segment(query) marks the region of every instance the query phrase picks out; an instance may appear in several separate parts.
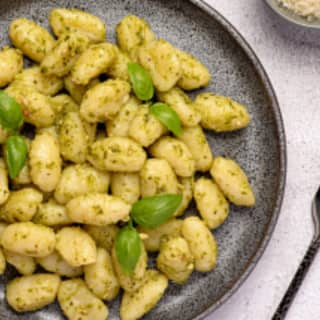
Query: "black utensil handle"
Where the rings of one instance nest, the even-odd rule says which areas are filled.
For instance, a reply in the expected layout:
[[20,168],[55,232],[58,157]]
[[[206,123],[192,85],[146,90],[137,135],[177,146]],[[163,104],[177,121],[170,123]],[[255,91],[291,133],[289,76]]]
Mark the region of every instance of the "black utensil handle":
[[313,240],[308,249],[291,283],[277,309],[272,319],[273,320],[281,320],[285,319],[285,317],[305,277],[313,261],[320,246],[320,238]]

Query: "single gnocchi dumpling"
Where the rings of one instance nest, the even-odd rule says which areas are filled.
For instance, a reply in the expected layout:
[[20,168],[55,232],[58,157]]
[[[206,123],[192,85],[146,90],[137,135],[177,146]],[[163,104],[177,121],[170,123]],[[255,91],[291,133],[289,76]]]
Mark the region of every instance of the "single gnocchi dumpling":
[[83,268],[81,267],[74,267],[68,264],[57,251],[54,251],[54,252],[47,256],[41,258],[37,258],[36,260],[39,265],[45,270],[49,272],[55,273],[61,276],[68,277],[77,277],[82,275],[83,273]]
[[117,48],[114,62],[110,65],[107,71],[107,74],[111,77],[115,79],[120,79],[125,81],[129,81],[128,64],[132,61],[128,55]]
[[110,43],[102,43],[100,44],[91,45],[88,49],[83,52],[75,63],[71,71],[71,79],[74,83],[82,85],[86,85],[93,79],[97,77],[101,74],[106,72],[108,68],[114,62],[116,54],[116,50],[114,45]]
[[13,97],[20,105],[22,109],[24,116],[25,122],[29,123],[39,128],[49,127],[54,123],[56,115],[51,103],[50,97],[42,94],[32,87],[25,86],[22,84],[17,83],[17,86],[10,86],[5,90],[7,94]]
[[122,106],[129,100],[131,87],[128,82],[121,80],[108,80],[96,85],[87,91],[82,100],[80,108],[80,113],[83,118],[90,123],[103,122],[107,120],[113,119],[119,111]]
[[166,92],[157,92],[157,98],[161,101],[169,105],[178,115],[180,119],[183,126],[188,127],[196,126],[200,122],[201,118],[200,113],[196,110],[192,101],[181,89],[175,87],[170,90]]
[[79,112],[69,112],[63,116],[59,124],[59,142],[60,152],[65,161],[71,161],[75,163],[83,163],[86,159],[89,140],[85,126],[80,116]]
[[33,88],[40,93],[49,96],[53,96],[59,92],[63,87],[63,79],[57,77],[52,75],[51,76],[43,74],[39,66],[33,66],[24,70],[16,76],[14,80],[11,84],[11,86],[25,86]]
[[121,320],[134,320],[139,319],[145,314],[151,310],[159,301],[162,297],[168,285],[168,279],[163,275],[159,272],[155,270],[148,270],[145,277],[145,281],[143,285],[138,289],[134,292],[125,292],[122,298],[120,309],[120,316]]
[[34,273],[36,269],[36,263],[34,258],[21,254],[6,250],[4,250],[4,253],[6,261],[11,265],[22,275],[30,275]]
[[44,74],[49,75],[54,75],[60,77],[66,76],[71,70],[74,64],[77,60],[82,52],[88,47],[90,42],[88,38],[84,34],[74,32],[61,36],[56,43],[54,47],[44,58],[41,63],[41,70]]
[[182,236],[185,238],[189,245],[189,247],[194,258],[195,266],[195,270],[202,272],[208,272],[214,269],[216,265],[217,260],[217,256],[218,250],[217,243],[213,235],[202,220],[198,217],[192,216],[183,220],[182,227]]
[[121,20],[116,27],[117,42],[121,50],[125,52],[130,54],[133,49],[140,46],[150,42],[154,40],[155,36],[147,22],[145,20],[134,15],[128,15]]
[[115,248],[113,246],[112,253],[112,259],[115,272],[119,281],[121,287],[127,292],[133,292],[143,285],[145,278],[147,267],[147,254],[145,250],[144,246],[142,246],[142,251],[138,261],[134,269],[130,275],[125,274],[122,269],[121,265],[120,265],[116,256]]
[[143,105],[145,106],[140,106],[135,116],[132,120],[130,124],[129,131],[129,136],[143,146],[147,147],[154,143],[160,137],[167,132],[166,128],[156,116],[151,113],[148,105]]
[[50,25],[54,33],[57,37],[61,37],[64,34],[70,32],[78,32],[83,34],[90,39],[91,43],[97,43],[102,42],[106,40],[106,27],[104,23],[97,17],[87,12],[81,10],[75,9],[59,8],[55,8],[50,11],[49,18]]
[[118,295],[120,287],[119,282],[115,274],[113,266],[111,257],[108,251],[103,248],[97,248],[97,259],[95,263],[88,265],[84,267],[84,278],[87,285],[90,290],[100,299],[109,301],[114,299]]
[[112,195],[120,198],[127,203],[132,204],[139,200],[141,194],[140,187],[140,178],[138,173],[113,173],[111,177],[111,191]]
[[71,165],[65,168],[62,172],[61,178],[55,190],[54,195],[57,202],[61,204],[65,204],[74,198],[91,193],[96,192],[102,193],[106,193],[109,187],[110,180],[110,176],[107,172],[98,170],[88,164],[83,164]]
[[204,93],[197,96],[195,103],[196,110],[201,114],[201,126],[206,129],[210,129],[217,132],[221,132],[234,131],[242,128],[247,127],[250,121],[250,117],[245,107],[241,104],[235,101],[230,98],[221,96],[214,95],[210,93]]
[[67,213],[70,218],[73,222],[101,226],[109,224],[113,224],[117,223],[121,221],[127,221],[129,218],[129,214],[132,206],[125,202],[121,199],[117,197],[101,193],[91,193],[74,198],[67,203],[66,207]]
[[58,184],[61,174],[61,170],[62,162],[60,156],[60,151],[58,142],[56,137],[52,134],[47,132],[42,132],[44,133],[37,134],[33,141],[32,139],[29,155],[30,161],[29,160],[30,168],[30,175],[33,183],[40,188],[43,192],[50,192],[54,190]]
[[179,194],[179,184],[176,176],[172,168],[167,160],[161,159],[148,159],[140,172],[140,176],[141,194],[142,197],[150,197],[158,194],[162,194],[166,193],[171,194]]
[[129,97],[131,98],[123,105],[118,113],[112,120],[108,120],[106,124],[107,133],[109,137],[115,136],[122,137],[128,137],[129,135],[129,131],[130,125],[132,121],[135,117],[140,107],[140,102],[137,98],[133,97]]
[[11,192],[9,197],[6,203],[2,206],[1,211],[1,216],[3,220],[10,223],[22,221],[30,221],[36,213],[43,199],[42,193],[37,190],[33,188],[27,187],[29,188],[23,188],[19,190]]
[[27,57],[36,62],[40,63],[44,58],[53,48],[55,44],[55,41],[51,34],[44,28],[32,21],[24,18],[20,18],[15,20],[10,24],[9,31],[9,36],[14,46],[21,50]]
[[255,205],[255,197],[247,177],[244,172],[237,163],[233,160],[221,157],[217,157],[214,161],[210,172],[215,181],[218,185],[227,198],[234,204],[240,206],[245,206],[250,207]]
[[20,312],[34,311],[42,308],[49,304],[53,303],[56,298],[57,294],[61,281],[59,275],[51,274],[40,273],[33,275],[29,275],[16,278],[8,283],[6,289],[6,295],[8,303],[15,311]]
[[191,153],[186,144],[179,140],[175,138],[166,136],[161,138],[149,148],[149,152],[155,157],[160,159],[164,159],[168,161],[174,170],[177,175],[183,177],[190,177],[194,175],[195,169],[195,162]]
[[225,221],[228,216],[229,212],[229,205],[223,194],[220,190],[218,186],[210,179],[204,178],[199,178],[194,184],[193,192],[198,211],[206,224],[210,229],[214,229],[218,227]]
[[146,160],[146,153],[140,145],[131,139],[124,137],[109,137],[98,140],[89,147],[89,151],[88,158],[89,162],[91,162],[93,166],[100,170],[105,170],[113,172],[137,172],[141,170]]
[[143,240],[146,250],[151,252],[155,252],[160,250],[160,246],[162,238],[170,236],[180,236],[181,232],[182,220],[176,219],[174,218],[157,227],[150,229],[151,228],[138,227],[140,234],[142,234],[146,235],[145,239]]
[[62,119],[64,115],[65,115],[69,112],[78,112],[79,110],[79,106],[72,97],[67,94],[60,94],[50,98],[51,105],[57,115],[56,118],[56,123],[59,127]]
[[65,227],[58,231],[56,238],[56,249],[58,252],[68,264],[74,267],[78,267],[96,262],[96,245],[94,241],[88,233],[83,230],[79,227]]
[[167,42],[163,40],[156,40],[158,41],[153,41],[139,48],[138,55],[139,63],[149,72],[152,79],[154,85],[157,90],[163,92],[172,89],[180,78],[182,73],[181,65],[175,49],[172,45]]
[[88,225],[84,225],[84,230],[93,238],[96,243],[98,247],[101,247],[105,249],[109,252],[111,252],[116,236],[119,230],[118,226],[114,224],[109,224],[111,225],[100,226]]
[[99,79],[97,78],[91,80],[86,86],[77,84],[71,80],[71,75],[67,75],[69,76],[64,77],[64,86],[65,88],[72,98],[77,104],[81,104],[83,97],[87,90],[100,83]]
[[58,302],[66,317],[70,320],[106,320],[108,316],[108,309],[106,305],[97,297],[91,292],[82,279],[77,278],[74,279],[62,281],[58,291]]
[[22,70],[23,66],[23,59],[21,51],[19,50],[7,47],[4,47],[0,52],[0,68],[1,72],[0,77],[0,88],[4,87],[12,82],[18,73]]
[[171,237],[163,239],[160,248],[160,252],[157,258],[157,266],[159,270],[163,273],[171,280],[176,283],[180,284],[184,284],[188,279],[194,269],[194,259],[187,242],[183,237]]
[[35,224],[31,222],[21,222],[8,225],[4,230],[1,237],[1,244],[4,249],[20,254],[29,256],[34,257],[43,257],[48,255],[52,253],[55,247],[56,241],[55,233],[51,228],[41,225]]
[[207,86],[210,82],[211,76],[207,68],[199,61],[195,57],[188,53],[182,50],[176,49],[177,54],[181,64],[182,71],[182,75],[177,84],[181,89],[186,90],[194,90],[203,87]]
[[40,204],[36,213],[33,217],[32,221],[35,223],[45,225],[50,227],[67,225],[72,223],[71,219],[69,217],[66,212],[65,206],[59,204],[53,199],[49,199],[49,201],[45,203]]
[[193,127],[184,127],[181,134],[177,138],[185,143],[192,155],[195,162],[195,170],[203,172],[209,171],[212,165],[213,155],[212,151],[202,127],[198,125]]

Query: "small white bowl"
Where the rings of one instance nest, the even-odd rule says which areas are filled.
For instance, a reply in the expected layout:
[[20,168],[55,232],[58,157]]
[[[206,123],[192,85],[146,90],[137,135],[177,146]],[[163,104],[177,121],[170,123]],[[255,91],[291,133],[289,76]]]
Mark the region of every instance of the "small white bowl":
[[301,27],[307,28],[310,29],[316,29],[320,30],[320,19],[314,19],[308,20],[307,18],[300,16],[296,14],[290,10],[282,6],[278,1],[279,0],[265,0],[269,7],[281,17],[285,20]]

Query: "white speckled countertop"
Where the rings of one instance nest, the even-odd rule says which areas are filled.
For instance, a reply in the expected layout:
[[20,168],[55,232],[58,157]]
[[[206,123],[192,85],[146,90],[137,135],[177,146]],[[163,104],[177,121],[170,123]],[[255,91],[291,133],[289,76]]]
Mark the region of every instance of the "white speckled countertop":
[[[272,238],[263,256],[250,276],[234,296],[208,318],[208,320],[270,320],[276,308],[287,288],[311,240],[313,229],[310,208],[312,198],[320,182],[320,31],[311,34],[282,23],[278,17],[272,15],[262,0],[205,0],[213,7],[225,16],[239,31],[246,39],[257,54],[270,77],[278,97],[283,115],[287,135],[288,153],[288,171],[286,192],[280,217]],[[304,282],[287,316],[287,320],[320,320],[320,254],[319,254]]]

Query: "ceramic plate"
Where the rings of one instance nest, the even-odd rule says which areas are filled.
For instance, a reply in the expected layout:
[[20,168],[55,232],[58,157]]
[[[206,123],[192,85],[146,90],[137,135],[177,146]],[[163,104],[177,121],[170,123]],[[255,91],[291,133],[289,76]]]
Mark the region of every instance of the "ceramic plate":
[[315,19],[307,20],[309,19],[303,17],[296,14],[290,10],[279,4],[278,0],[265,0],[265,1],[274,12],[275,12],[284,19],[292,23],[301,27],[312,29],[320,29],[320,19]]
[[[251,209],[233,207],[227,222],[214,233],[219,245],[219,256],[217,268],[212,272],[204,274],[194,273],[184,287],[171,284],[160,304],[144,318],[155,320],[179,320],[202,319],[225,301],[240,285],[252,270],[263,252],[270,238],[278,216],[284,190],[286,164],[285,135],[279,107],[273,89],[261,64],[246,42],[232,26],[219,14],[201,1],[169,0],[125,0],[121,1],[107,0],[57,0],[53,1],[23,0],[0,0],[0,45],[8,44],[7,32],[9,24],[13,19],[23,16],[34,20],[42,25],[47,26],[47,16],[52,7],[75,7],[86,10],[98,16],[107,23],[108,39],[114,42],[114,28],[122,17],[130,13],[146,18],[157,35],[166,39],[175,45],[197,56],[210,70],[213,77],[210,86],[204,90],[232,97],[246,105],[253,118],[248,128],[235,133],[221,134],[207,133],[214,154],[226,156],[236,159],[248,174],[257,198],[256,206]],[[1,280],[0,295],[1,300],[0,311],[0,319],[48,320],[55,319],[64,319],[58,306],[54,304],[38,312],[18,315],[9,309],[5,301],[4,292],[5,283],[15,274],[10,268]],[[118,319],[119,300],[109,303],[110,313],[109,320]],[[188,212],[196,212],[193,205]]]

